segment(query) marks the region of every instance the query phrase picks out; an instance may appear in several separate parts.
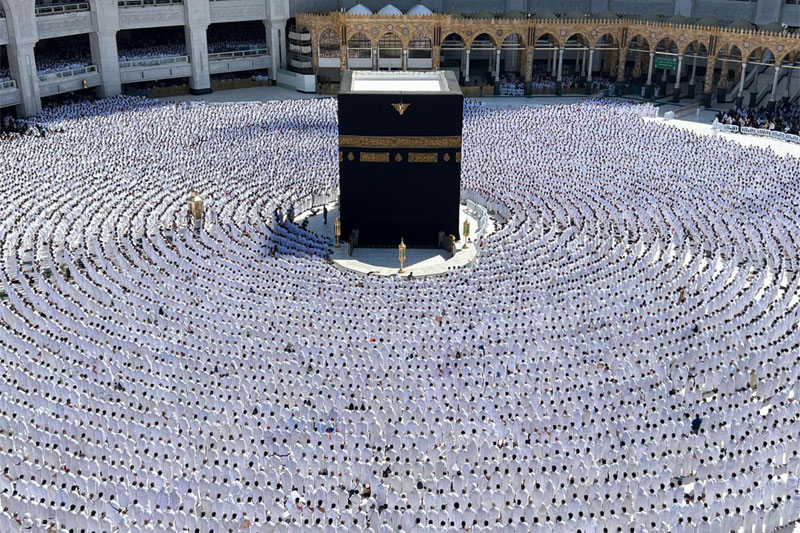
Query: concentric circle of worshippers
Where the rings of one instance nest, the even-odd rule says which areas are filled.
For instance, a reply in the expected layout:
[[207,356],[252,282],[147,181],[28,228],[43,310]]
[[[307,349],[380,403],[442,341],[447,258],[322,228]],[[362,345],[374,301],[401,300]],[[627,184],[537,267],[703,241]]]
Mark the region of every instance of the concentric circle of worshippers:
[[[326,260],[331,241],[283,220],[281,213],[301,210],[310,196],[333,192],[338,179],[336,101],[328,99],[225,105],[165,104],[139,98],[117,98],[47,110],[38,128],[0,138],[0,351],[0,531],[146,532],[695,532],[772,532],[800,514],[800,379],[797,293],[800,282],[800,160],[647,121],[648,108],[594,103],[489,110],[472,101],[465,105],[463,186],[508,209],[496,232],[482,241],[479,263],[434,279],[375,278],[337,270]],[[193,188],[207,201],[202,231],[187,230],[186,201]]]

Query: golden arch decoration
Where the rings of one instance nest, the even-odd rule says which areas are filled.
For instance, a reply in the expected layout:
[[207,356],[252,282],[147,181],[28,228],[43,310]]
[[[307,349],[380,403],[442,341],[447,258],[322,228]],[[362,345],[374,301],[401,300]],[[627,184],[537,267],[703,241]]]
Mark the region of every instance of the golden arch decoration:
[[[708,57],[708,50],[706,44],[697,40],[694,40],[687,42],[680,47],[680,53],[683,55],[687,55],[691,53],[693,55],[698,55],[704,57]],[[690,48],[692,49],[690,53]]]
[[[506,34],[501,43],[501,49],[524,49],[526,46],[525,40],[522,35],[517,32],[513,31],[507,34]],[[515,43],[509,39],[516,39],[516,43]]]
[[[488,32],[481,32],[470,39],[466,45],[468,49],[473,49],[473,44],[477,41],[482,37],[486,36],[494,49],[498,48],[498,43],[492,34]],[[483,41],[483,39],[480,40]]]
[[565,45],[572,39],[577,36],[577,40],[581,45],[589,47],[592,41],[584,32],[576,31],[569,34],[564,40]]
[[[607,47],[619,47],[619,41],[617,36],[610,32],[600,33],[599,31],[598,34],[593,42],[593,46],[600,48],[604,45]],[[610,37],[610,39],[606,39],[606,37]]]
[[[642,34],[636,34],[630,38],[627,44],[627,48],[631,51],[643,52],[647,52],[652,51],[652,46],[646,36]],[[634,46],[634,41],[636,41],[636,45]]]

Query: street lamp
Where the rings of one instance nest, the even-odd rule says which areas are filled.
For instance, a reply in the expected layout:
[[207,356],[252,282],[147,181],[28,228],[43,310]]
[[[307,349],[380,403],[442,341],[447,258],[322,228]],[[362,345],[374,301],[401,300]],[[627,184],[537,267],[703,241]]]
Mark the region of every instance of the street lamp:
[[406,244],[405,246],[402,236],[401,238],[401,242],[398,246],[398,257],[400,265],[399,273],[404,273],[404,263],[406,259]]
[[337,217],[334,223],[335,246],[337,248],[341,247],[340,246],[339,240],[341,235],[341,222],[339,217]]
[[465,219],[463,226],[464,244],[462,249],[467,249],[468,247],[468,240],[470,229],[470,224],[468,219]]

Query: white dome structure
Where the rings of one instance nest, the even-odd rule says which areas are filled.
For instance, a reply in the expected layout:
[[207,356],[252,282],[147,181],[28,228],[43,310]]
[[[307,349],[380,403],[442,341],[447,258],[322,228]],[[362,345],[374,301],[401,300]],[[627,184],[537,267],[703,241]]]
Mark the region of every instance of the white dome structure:
[[347,12],[348,14],[357,15],[371,15],[374,13],[369,8],[360,3],[350,8]]
[[432,15],[433,11],[421,4],[417,4],[411,8],[405,13],[408,15]]
[[378,11],[377,14],[382,15],[403,15],[402,11],[397,8],[391,4],[387,4]]

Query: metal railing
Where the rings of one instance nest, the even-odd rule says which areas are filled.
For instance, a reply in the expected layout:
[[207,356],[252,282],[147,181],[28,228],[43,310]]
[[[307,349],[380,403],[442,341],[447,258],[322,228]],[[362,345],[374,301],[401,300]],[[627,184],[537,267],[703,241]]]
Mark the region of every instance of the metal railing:
[[17,88],[16,87],[16,81],[12,79],[8,80],[6,80],[0,81],[0,90],[11,89]]
[[118,0],[118,7],[128,8],[129,7],[143,7],[156,6],[175,5],[179,5],[183,4],[183,0]]
[[97,72],[96,66],[92,65],[88,65],[88,66],[50,73],[44,74],[38,74],[39,81],[47,81],[51,80],[71,77],[79,75]]
[[121,68],[140,67],[155,66],[169,64],[190,62],[189,56],[183,55],[185,56],[176,56],[156,58],[149,58],[126,61],[120,61],[119,66]]
[[208,55],[208,61],[219,61],[239,58],[265,56],[269,55],[269,50],[266,48],[259,48],[257,49],[241,50],[235,51],[215,53]]
[[81,2],[79,3],[63,4],[59,5],[45,6],[37,6],[35,9],[35,16],[43,16],[76,12],[89,11],[90,7],[88,2]]

